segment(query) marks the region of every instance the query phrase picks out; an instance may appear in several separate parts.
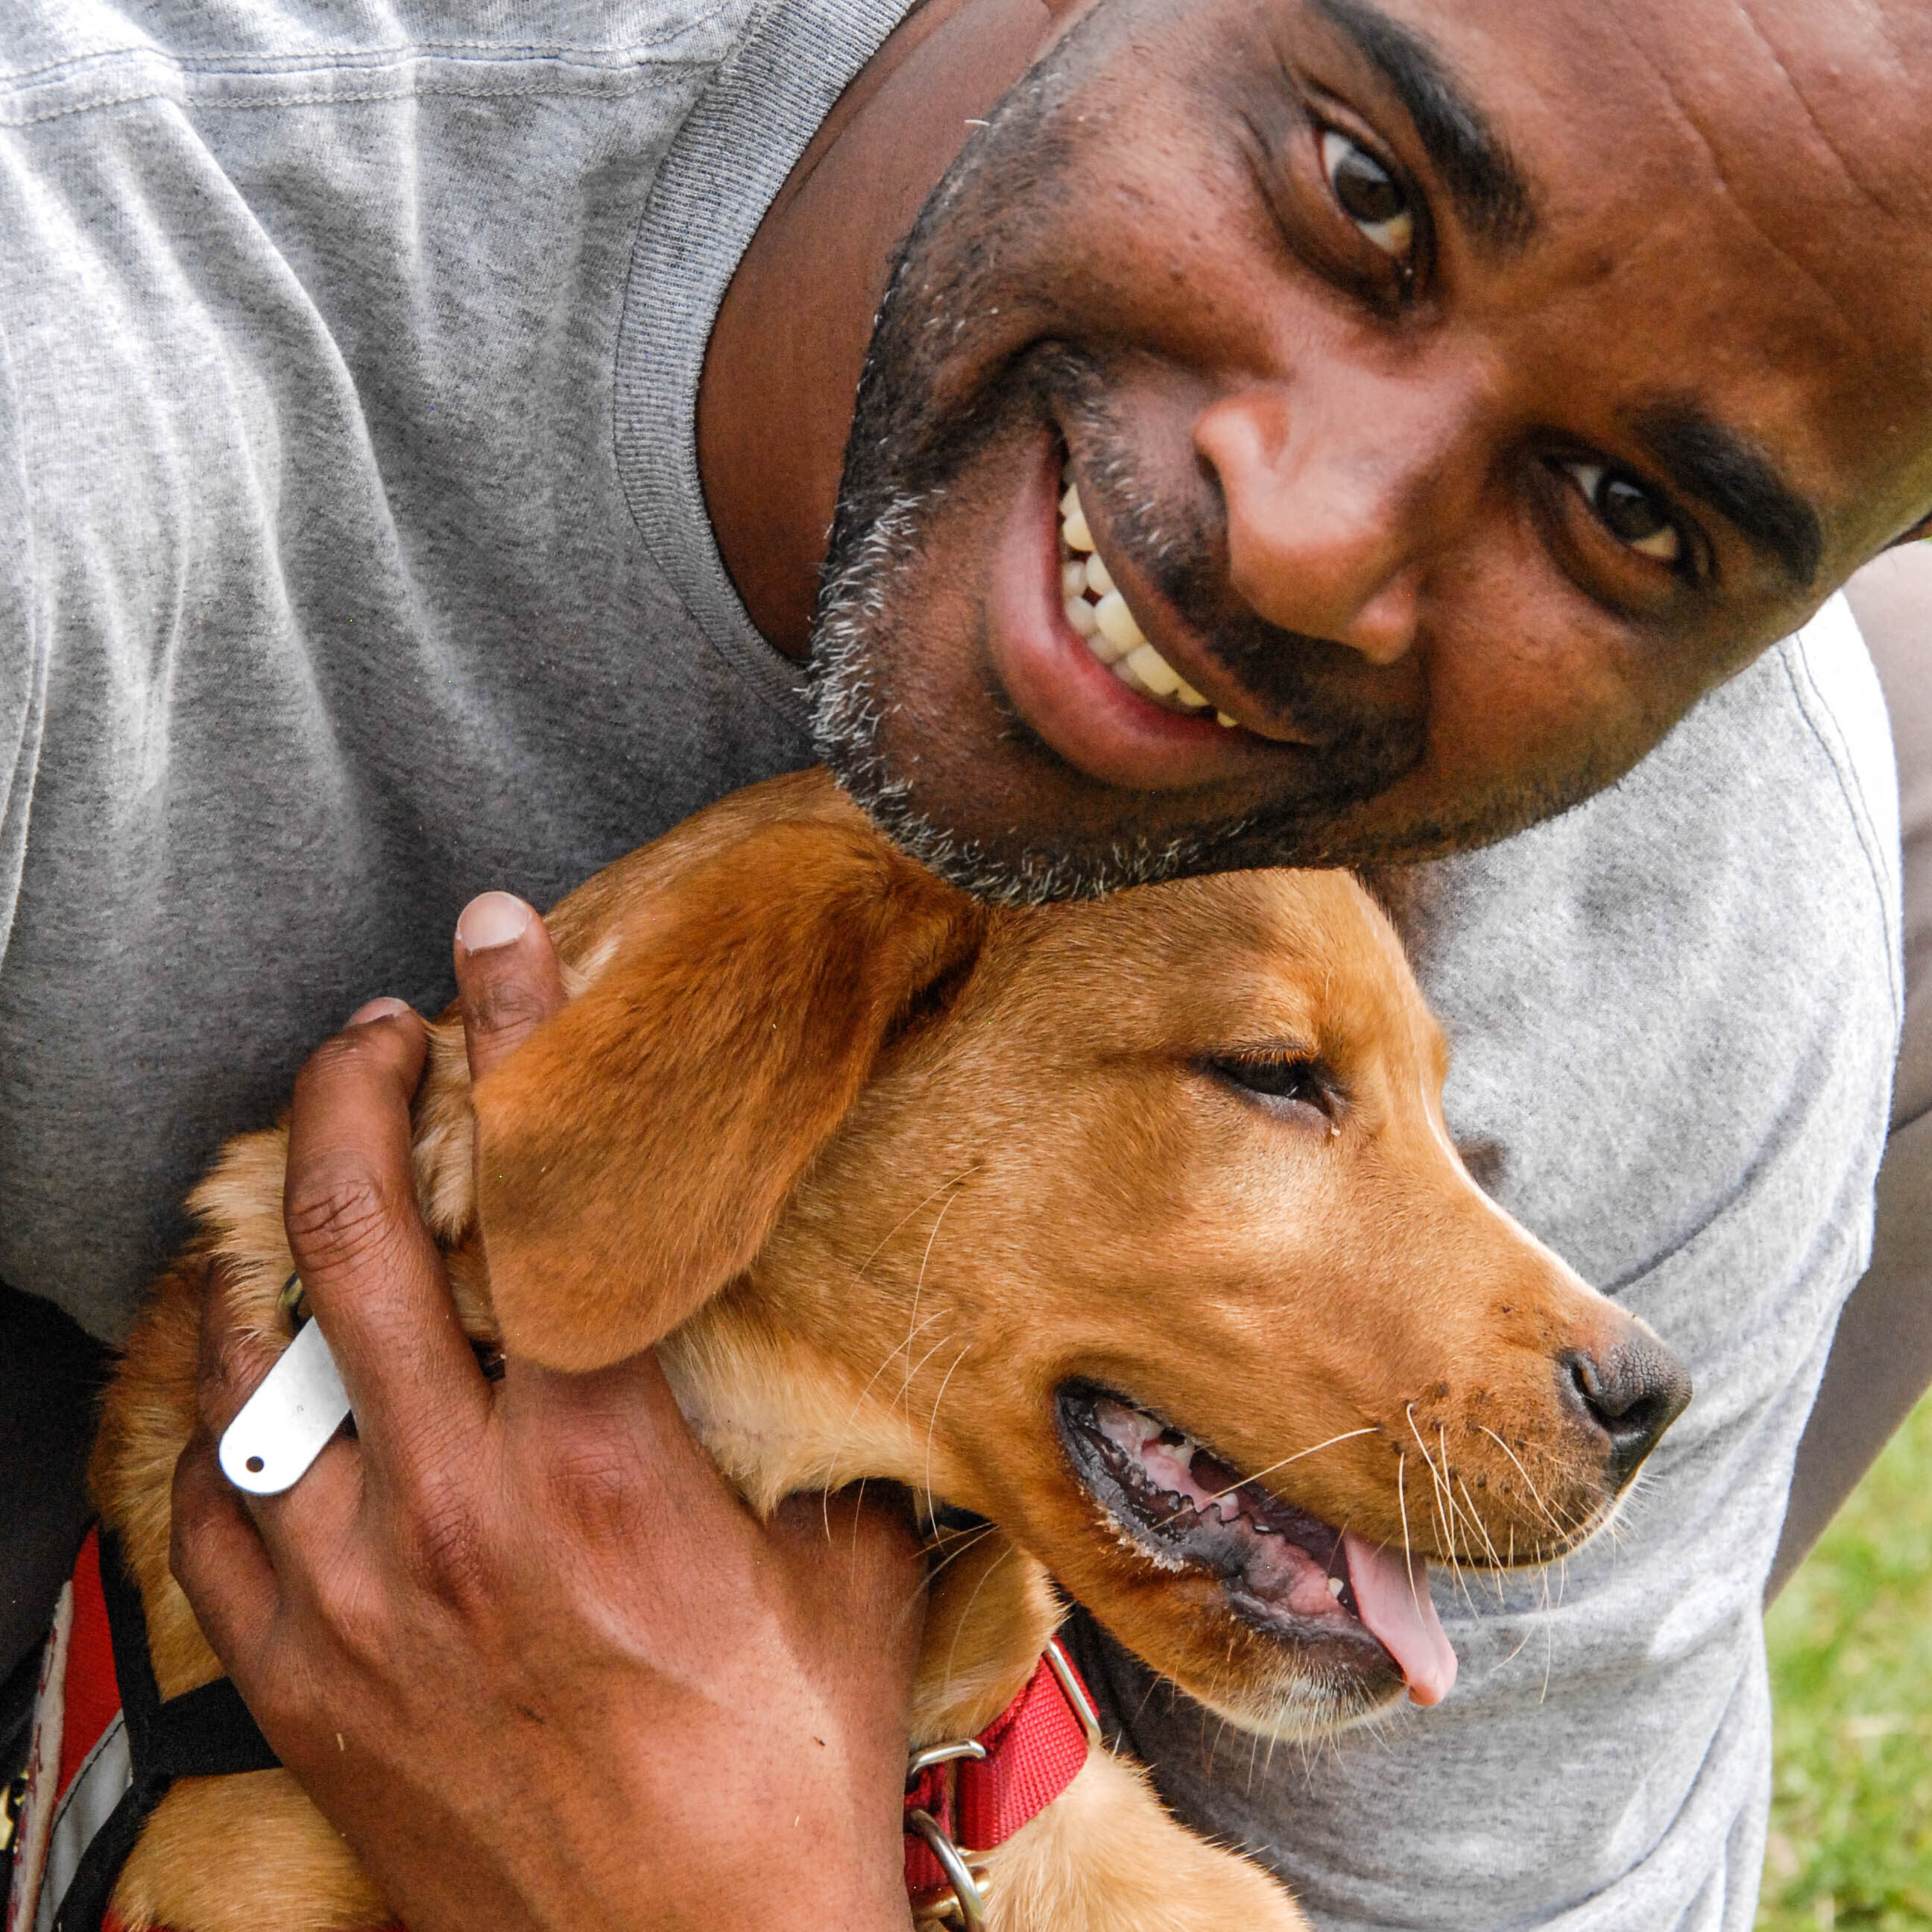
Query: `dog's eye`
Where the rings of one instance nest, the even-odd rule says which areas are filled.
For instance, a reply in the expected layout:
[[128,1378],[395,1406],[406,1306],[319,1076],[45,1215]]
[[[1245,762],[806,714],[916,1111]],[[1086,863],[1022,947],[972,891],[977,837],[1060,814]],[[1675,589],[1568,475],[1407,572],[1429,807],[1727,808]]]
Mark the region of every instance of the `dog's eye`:
[[1332,1085],[1319,1061],[1310,1057],[1264,1054],[1216,1056],[1208,1062],[1210,1071],[1219,1078],[1267,1102],[1308,1106],[1325,1116],[1333,1115],[1334,1100]]

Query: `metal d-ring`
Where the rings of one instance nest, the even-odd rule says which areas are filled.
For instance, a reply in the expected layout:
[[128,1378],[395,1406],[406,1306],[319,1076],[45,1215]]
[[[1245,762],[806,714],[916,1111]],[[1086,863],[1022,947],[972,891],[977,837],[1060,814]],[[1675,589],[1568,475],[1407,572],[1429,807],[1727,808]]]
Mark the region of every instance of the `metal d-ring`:
[[975,1738],[936,1744],[914,1753],[909,1760],[907,1774],[908,1783],[935,1766],[962,1760],[984,1761],[988,1754],[984,1745]]
[[1048,1640],[1043,1655],[1086,1735],[1089,1746],[1094,1749],[1105,1750],[1105,1742],[1097,1714],[1079,1678],[1055,1637]]
[[968,1932],[984,1932],[986,1905],[980,1886],[956,1844],[928,1813],[916,1808],[905,1814],[905,1826],[925,1842],[938,1862],[958,1903]]

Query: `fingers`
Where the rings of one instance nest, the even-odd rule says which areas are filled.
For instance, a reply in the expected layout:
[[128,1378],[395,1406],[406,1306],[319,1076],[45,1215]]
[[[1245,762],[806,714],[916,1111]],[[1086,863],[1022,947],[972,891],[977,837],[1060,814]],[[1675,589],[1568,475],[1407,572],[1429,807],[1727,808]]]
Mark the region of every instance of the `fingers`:
[[908,1492],[892,1484],[860,1484],[829,1496],[794,1495],[782,1503],[769,1526],[772,1545],[794,1580],[820,1606],[831,1627],[863,1634],[864,1641],[833,1646],[824,1666],[881,1730],[886,1757],[902,1749],[916,1660],[926,1623],[926,1573]]
[[378,1462],[401,1471],[444,1460],[487,1412],[488,1392],[457,1318],[439,1255],[418,1208],[411,1155],[411,1100],[424,1061],[426,1031],[418,1016],[404,1008],[351,1026],[316,1051],[298,1076],[290,1117],[284,1210],[291,1251],[354,1406],[364,1453]]
[[234,1276],[225,1265],[218,1262],[208,1266],[202,1302],[197,1368],[197,1402],[202,1426],[218,1442],[278,1358],[286,1336],[266,1332],[259,1316],[237,1292]]
[[453,952],[472,1076],[476,1080],[504,1059],[541,1022],[562,1008],[567,1000],[560,963],[543,921],[526,902],[507,893],[492,891],[471,901],[458,920]]
[[204,1431],[192,1438],[177,1462],[172,1484],[170,1566],[212,1648],[230,1672],[248,1674],[274,1618],[279,1596],[273,1567],[243,1501],[219,1471],[214,1438]]
[[776,1540],[803,1550],[814,1544],[822,1556],[827,1544],[851,1556],[848,1574],[861,1594],[884,1592],[896,1602],[923,1579],[922,1558],[910,1492],[893,1483],[860,1484],[827,1496],[800,1493],[786,1497],[772,1517],[771,1532]]
[[[267,1321],[260,1295],[250,1294],[244,1279],[219,1260],[208,1266],[201,1304],[196,1403],[211,1468],[218,1470],[216,1445],[277,1360],[288,1338],[280,1324]],[[352,1517],[360,1500],[361,1486],[357,1444],[340,1438],[326,1448],[302,1479],[301,1520],[309,1532],[334,1531]],[[237,1523],[248,1524],[274,1558],[285,1542],[286,1497],[236,1495],[224,1474],[214,1478]],[[183,1528],[179,1514],[174,1519],[177,1533]],[[212,1573],[219,1587],[219,1567]]]

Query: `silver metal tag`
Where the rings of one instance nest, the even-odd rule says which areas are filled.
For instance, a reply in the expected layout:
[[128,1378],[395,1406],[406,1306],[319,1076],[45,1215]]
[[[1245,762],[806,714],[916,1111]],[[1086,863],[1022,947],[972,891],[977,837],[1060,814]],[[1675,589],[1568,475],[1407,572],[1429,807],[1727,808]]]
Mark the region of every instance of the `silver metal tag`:
[[222,1471],[236,1486],[251,1494],[274,1495],[288,1490],[305,1473],[350,1412],[350,1404],[319,1323],[311,1318],[302,1328],[220,1438],[218,1454]]

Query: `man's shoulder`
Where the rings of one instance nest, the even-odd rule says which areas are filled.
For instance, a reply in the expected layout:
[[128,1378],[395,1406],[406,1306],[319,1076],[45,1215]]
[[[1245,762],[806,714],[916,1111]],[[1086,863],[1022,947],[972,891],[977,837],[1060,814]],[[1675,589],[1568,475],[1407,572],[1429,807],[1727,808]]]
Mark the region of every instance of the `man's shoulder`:
[[[1460,1924],[1480,1898],[1493,1920],[1552,1924],[1580,1899],[1575,1924],[1716,1924],[1685,1901],[1747,1895],[1762,1842],[1754,1837],[1769,1732],[1758,1646],[1760,1593],[1784,1507],[1784,1480],[1841,1301],[1863,1263],[1898,1019],[1894,805],[1883,709],[1855,626],[1833,609],[1709,698],[1625,782],[1562,818],[1424,872],[1418,963],[1453,1048],[1444,1112],[1459,1141],[1487,1143],[1484,1172],[1504,1205],[1628,1310],[1648,1321],[1690,1367],[1697,1394],[1649,1465],[1622,1534],[1573,1555],[1555,1580],[1532,1574],[1437,1599],[1463,1667],[1451,1702],[1365,1744],[1345,1738],[1312,1762],[1253,1764],[1246,1744],[1216,1754],[1216,1730],[1196,1708],[1159,1697],[1133,1665],[1110,1659],[1110,1688],[1165,1796],[1188,1820],[1256,1846],[1324,1925],[1379,1926],[1426,1911]],[[1523,1831],[1523,1763],[1537,1765],[1537,1831]]]
[[1844,596],[1832,598],[1812,622],[1779,648],[1778,659],[1789,681],[1792,698],[1838,778],[1846,817],[1864,854],[1884,925],[1896,1000],[1902,1008],[1900,832],[1899,779],[1886,706],[1879,677]]
[[1796,1139],[1835,1146],[1834,1168],[1879,1132],[1901,1005],[1896,782],[1882,696],[1849,609],[1835,597],[1812,623],[1708,698],[1623,782],[1552,823],[1434,870],[1419,963],[1457,1058],[1447,1101],[1459,1127],[1508,1149],[1508,1203],[1598,1282],[1628,1280],[1681,1245],[1764,1168],[1765,1150]]
[[[728,44],[755,11],[752,0],[562,0],[540,9],[349,8],[322,0],[230,0],[218,7],[200,0],[30,0],[9,10],[0,34],[0,125],[26,124],[98,105],[123,104],[161,93],[247,106],[274,88],[288,101],[357,98],[369,93],[404,84],[549,85],[553,90],[595,88],[600,77],[621,81],[623,70],[686,51],[700,59]],[[698,44],[682,50],[679,41],[694,34]]]

